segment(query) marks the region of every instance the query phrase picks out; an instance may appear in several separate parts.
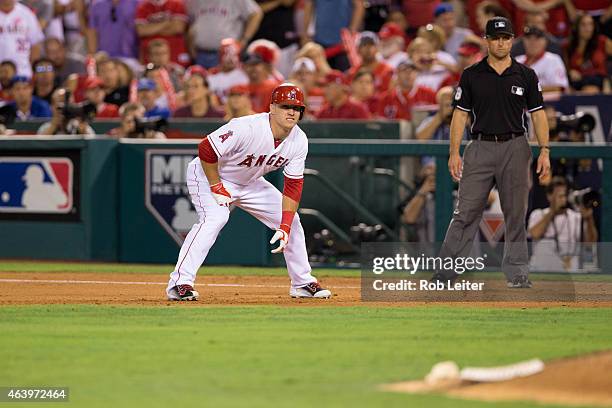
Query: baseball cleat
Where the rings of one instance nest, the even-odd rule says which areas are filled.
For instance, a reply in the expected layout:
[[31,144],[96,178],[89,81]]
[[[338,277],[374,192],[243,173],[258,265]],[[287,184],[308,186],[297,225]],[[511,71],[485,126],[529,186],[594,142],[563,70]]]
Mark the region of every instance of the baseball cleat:
[[172,288],[168,293],[168,300],[179,301],[197,301],[199,297],[199,293],[190,285],[178,285]]
[[304,286],[295,288],[292,286],[289,293],[292,298],[330,298],[332,295],[331,291],[326,289],[322,288],[318,282],[312,282]]
[[507,287],[510,288],[531,288],[533,283],[529,280],[527,276],[521,275],[513,278],[513,280],[507,282]]

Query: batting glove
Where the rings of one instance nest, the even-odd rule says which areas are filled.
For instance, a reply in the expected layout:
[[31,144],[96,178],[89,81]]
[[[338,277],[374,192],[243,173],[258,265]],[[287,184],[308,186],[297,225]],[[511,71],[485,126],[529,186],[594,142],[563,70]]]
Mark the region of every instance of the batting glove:
[[277,228],[275,233],[270,241],[270,244],[273,244],[279,241],[279,246],[275,249],[271,250],[271,253],[278,253],[283,252],[284,248],[287,246],[290,232],[290,227],[285,224],[281,224],[279,228]]
[[221,182],[219,182],[210,186],[211,191],[214,198],[218,205],[223,206],[229,206],[234,200],[229,192],[225,188]]

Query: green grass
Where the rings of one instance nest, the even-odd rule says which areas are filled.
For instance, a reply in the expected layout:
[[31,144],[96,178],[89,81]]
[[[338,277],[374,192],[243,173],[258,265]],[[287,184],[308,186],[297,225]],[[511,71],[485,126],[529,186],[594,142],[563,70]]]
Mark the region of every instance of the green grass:
[[[0,261],[0,272],[44,272],[48,273],[61,272],[84,272],[107,273],[136,274],[161,274],[166,275],[173,270],[174,265],[146,264],[130,264],[83,262],[13,261]],[[205,266],[199,272],[200,276],[230,275],[237,276],[287,276],[286,268],[274,267],[221,266]],[[535,280],[562,280],[583,281],[612,282],[612,274],[563,274],[542,273],[533,275]],[[313,268],[313,274],[318,277],[361,277],[361,270],[351,269]],[[482,272],[473,274],[465,273],[466,278],[477,277],[487,279],[503,279],[503,275],[499,272]],[[421,276],[430,276],[424,274]]]
[[50,306],[0,307],[0,386],[54,385],[70,387],[72,407],[156,407],[161,406],[253,407],[542,407],[521,402],[497,404],[455,400],[440,396],[416,396],[378,392],[377,384],[420,378],[437,362],[451,359],[462,365],[501,365],[535,357],[548,359],[574,355],[610,348],[612,336],[612,309],[574,309],[568,308],[508,309],[457,307],[406,307],[380,308],[365,306],[335,308],[331,307],[190,307],[186,304],[160,307]]

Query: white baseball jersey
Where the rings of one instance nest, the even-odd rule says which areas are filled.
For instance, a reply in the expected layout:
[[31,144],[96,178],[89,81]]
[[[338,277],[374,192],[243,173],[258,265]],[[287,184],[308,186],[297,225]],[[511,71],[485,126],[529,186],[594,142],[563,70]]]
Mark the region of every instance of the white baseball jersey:
[[44,40],[44,36],[42,32],[38,21],[34,13],[26,6],[20,3],[15,3],[13,10],[7,14],[0,11],[0,61],[9,60],[13,61],[17,67],[17,74],[31,77],[32,73],[30,61],[30,47]]
[[[569,89],[569,86],[566,69],[563,61],[559,55],[546,51],[542,57],[529,66],[535,71],[538,77],[540,85],[543,87],[561,87],[565,89]],[[525,64],[527,57],[526,55],[521,55],[515,58],[519,62]]]
[[[208,135],[208,139],[219,159],[219,174],[221,179],[243,186],[250,184],[267,173],[283,168],[283,173],[286,177],[294,179],[301,179],[303,175],[308,148],[308,141],[304,132],[296,125],[277,148],[274,144],[274,139],[269,121],[269,113],[261,113],[234,119]],[[199,157],[193,160],[199,161]]]
[[241,68],[237,68],[228,72],[219,72],[208,76],[209,89],[218,96],[224,104],[226,102],[229,95],[229,89],[236,85],[248,84],[249,80],[245,72]]

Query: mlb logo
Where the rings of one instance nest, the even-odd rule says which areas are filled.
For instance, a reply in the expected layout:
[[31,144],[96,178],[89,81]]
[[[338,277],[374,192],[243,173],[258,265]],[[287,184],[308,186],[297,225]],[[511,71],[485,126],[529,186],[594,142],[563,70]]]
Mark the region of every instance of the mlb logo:
[[155,219],[174,240],[177,244],[181,245],[192,226],[198,222],[198,215],[192,204],[187,186],[187,165],[196,157],[193,150],[177,149],[157,150],[152,149],[145,152],[145,206]]
[[499,21],[501,22],[495,22],[494,24],[495,28],[505,28],[505,22]]
[[512,86],[511,90],[511,94],[512,93],[519,96],[523,96],[524,94],[524,88],[516,86]]
[[73,184],[74,180],[73,163],[69,158],[61,157],[0,157],[0,213],[20,213],[63,214],[70,213],[73,208]]

